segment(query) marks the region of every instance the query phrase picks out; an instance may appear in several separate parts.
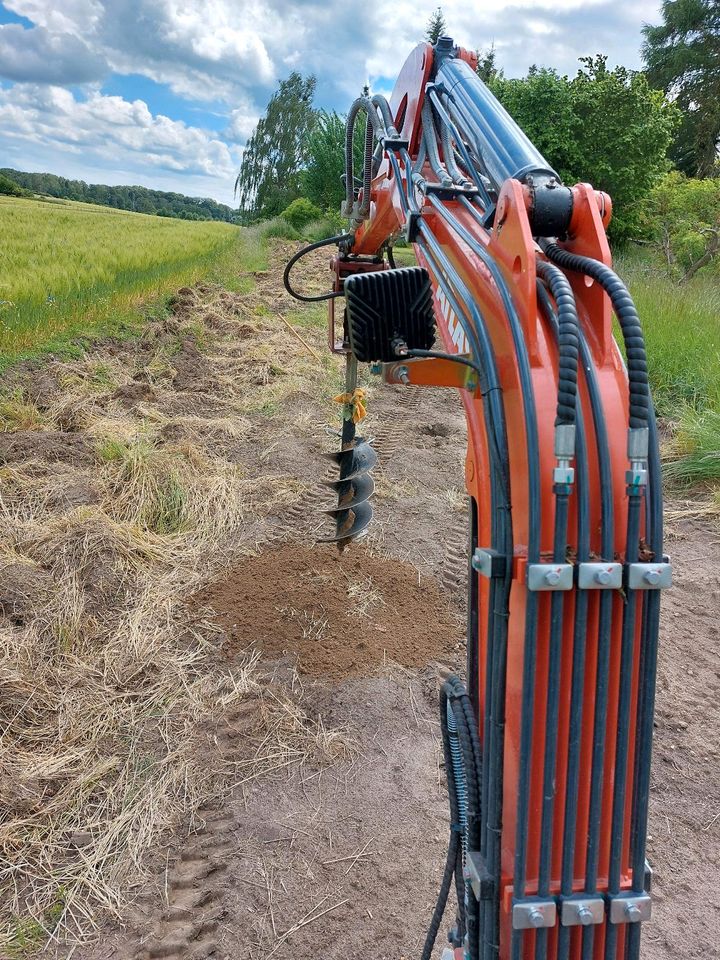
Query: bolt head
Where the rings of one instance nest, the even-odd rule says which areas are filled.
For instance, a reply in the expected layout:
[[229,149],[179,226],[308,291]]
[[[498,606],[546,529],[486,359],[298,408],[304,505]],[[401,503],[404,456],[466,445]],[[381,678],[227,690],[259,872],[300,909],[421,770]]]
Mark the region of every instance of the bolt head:
[[601,584],[608,584],[611,580],[611,574],[609,570],[606,569],[596,572],[595,577],[595,581]]
[[535,928],[539,928],[543,925],[544,917],[542,911],[536,909],[531,911],[528,918],[531,925]]
[[660,572],[656,569],[652,569],[645,572],[644,576],[644,580],[649,584],[654,585],[658,583],[661,577]]
[[586,926],[590,925],[593,920],[593,916],[592,911],[585,906],[580,906],[577,910],[577,916],[579,921],[581,925]]
[[629,922],[639,922],[641,918],[641,912],[639,908],[636,904],[628,903],[625,908],[625,912]]
[[560,573],[556,570],[549,570],[545,575],[545,582],[551,585],[554,585],[558,583],[560,578]]

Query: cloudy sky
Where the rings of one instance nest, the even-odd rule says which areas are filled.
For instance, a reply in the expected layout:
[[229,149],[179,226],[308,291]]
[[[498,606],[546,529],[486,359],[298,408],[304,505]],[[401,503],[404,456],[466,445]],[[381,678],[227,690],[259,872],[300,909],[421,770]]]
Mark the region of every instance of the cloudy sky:
[[[344,111],[368,79],[374,90],[388,93],[405,56],[420,38],[438,0],[347,0],[343,3],[277,0],[0,0],[0,166],[55,173],[92,182],[138,184],[232,202],[232,187],[244,144],[278,82],[293,69],[318,77],[316,104]],[[607,52],[612,62],[638,67],[642,23],[657,22],[659,2],[642,0],[495,0],[485,5],[473,0],[447,0],[442,4],[450,34],[467,47],[485,48],[494,43],[500,64],[510,76],[521,75],[532,62],[574,74],[579,56]]]

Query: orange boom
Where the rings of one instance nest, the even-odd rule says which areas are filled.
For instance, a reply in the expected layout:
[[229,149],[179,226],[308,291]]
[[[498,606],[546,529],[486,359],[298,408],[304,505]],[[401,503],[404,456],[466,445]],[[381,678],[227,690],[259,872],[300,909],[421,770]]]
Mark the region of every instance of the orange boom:
[[[639,957],[641,922],[651,917],[650,872],[645,856],[660,590],[670,584],[670,568],[662,550],[662,509],[657,439],[640,322],[626,288],[612,270],[605,230],[611,215],[611,199],[585,183],[566,187],[477,76],[475,57],[443,36],[435,46],[419,44],[403,67],[390,101],[365,95],[353,104],[348,118],[346,168],[348,232],[322,243],[337,244],[330,301],[330,348],[347,356],[347,401],[356,394],[358,362],[367,362],[390,383],[460,388],[469,428],[465,481],[471,504],[467,688],[455,677],[442,686],[441,715],[452,823],[445,873],[422,957],[430,958],[451,886],[458,890],[457,918],[443,956],[469,960]],[[371,523],[372,468],[377,456],[348,415],[343,426],[334,539],[342,548]],[[400,235],[413,244],[419,267],[395,269],[391,246]],[[366,116],[365,155],[360,180],[353,170],[354,127],[360,113]],[[613,312],[623,335],[625,361],[612,335]],[[345,298],[344,315],[336,324],[335,302]]]

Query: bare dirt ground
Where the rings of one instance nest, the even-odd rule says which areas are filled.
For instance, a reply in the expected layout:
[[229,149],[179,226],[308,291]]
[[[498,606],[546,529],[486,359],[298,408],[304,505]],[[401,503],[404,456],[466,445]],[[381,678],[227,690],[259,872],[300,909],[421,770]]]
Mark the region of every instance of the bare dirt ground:
[[[418,957],[439,882],[448,829],[436,708],[438,681],[447,670],[463,671],[465,506],[461,488],[465,422],[452,392],[385,388],[372,390],[366,429],[380,453],[373,530],[367,539],[344,554],[313,544],[329,494],[324,486],[338,408],[327,400],[339,388],[338,365],[309,355],[277,317],[292,308],[277,279],[287,251],[279,244],[272,271],[258,276],[254,294],[242,296],[211,287],[180,292],[170,317],[153,323],[137,344],[101,344],[84,359],[24,370],[4,385],[16,400],[0,442],[5,547],[0,564],[0,624],[6,652],[0,710],[3,727],[0,847],[9,867],[0,875],[9,918],[3,958],[31,956],[40,939],[27,917],[56,932],[45,954],[68,960],[197,960],[205,958],[408,960]],[[655,874],[656,916],[644,933],[648,959],[718,957],[720,850],[718,747],[720,740],[720,531],[714,522],[692,519],[693,504],[671,503],[668,541],[677,580],[664,605],[650,847]],[[312,348],[325,350],[321,316],[288,314]],[[303,278],[309,286],[324,287],[324,258],[318,256]],[[121,810],[107,799],[121,779]],[[43,703],[32,699],[40,677]]]

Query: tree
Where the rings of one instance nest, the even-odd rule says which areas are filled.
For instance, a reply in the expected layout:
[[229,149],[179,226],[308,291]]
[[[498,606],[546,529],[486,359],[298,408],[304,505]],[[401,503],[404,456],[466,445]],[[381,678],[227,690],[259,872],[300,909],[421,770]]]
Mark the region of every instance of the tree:
[[426,30],[426,40],[433,45],[437,42],[439,38],[445,34],[446,28],[446,24],[442,9],[439,5],[429,19]]
[[720,178],[706,179],[688,179],[681,172],[673,171],[660,181],[653,189],[648,200],[645,216],[647,234],[655,248],[662,253],[670,274],[677,276],[681,283],[720,257]]
[[306,159],[308,138],[316,121],[313,99],[316,82],[314,75],[304,78],[297,72],[293,72],[287,79],[282,81],[268,104],[265,116],[261,118],[246,145],[240,170],[234,187],[243,213],[246,217],[269,217],[279,214],[300,192],[300,173]]
[[493,42],[486,52],[478,51],[478,57],[477,74],[484,83],[489,84],[497,77],[503,74],[498,68],[496,62],[496,50]]
[[[321,111],[308,139],[306,166],[301,175],[302,193],[323,210],[337,214],[345,198],[344,174],[345,170],[345,136],[346,122],[344,117],[334,112]],[[354,171],[356,177],[361,175],[363,159],[364,124],[358,120],[355,125],[354,160]]]
[[499,76],[491,81],[491,89],[566,184],[585,180],[611,195],[614,209],[610,232],[614,242],[622,242],[637,234],[643,203],[653,185],[667,170],[666,154],[678,121],[678,109],[667,101],[663,93],[650,87],[644,74],[619,67],[609,70],[606,57],[581,58],[582,67],[573,80],[552,70],[533,68],[525,79],[509,79]]
[[692,176],[705,177],[718,175],[718,148],[720,144],[720,4],[715,0],[664,0],[662,7],[663,25],[644,27],[643,54],[650,82],[667,92],[683,111],[683,118],[671,154],[680,169]]

